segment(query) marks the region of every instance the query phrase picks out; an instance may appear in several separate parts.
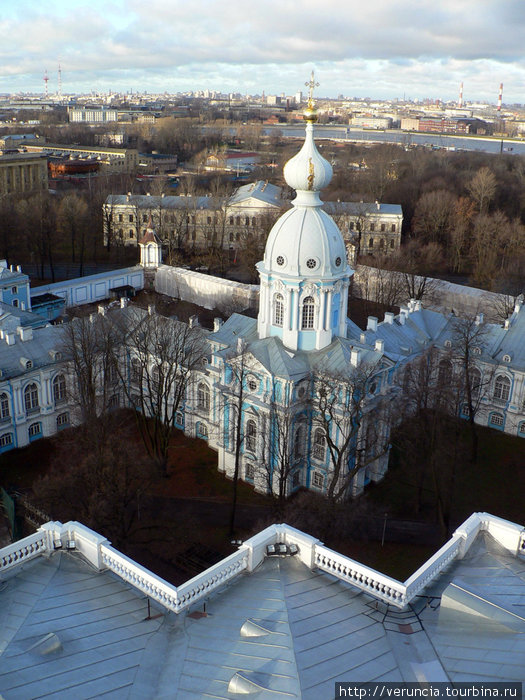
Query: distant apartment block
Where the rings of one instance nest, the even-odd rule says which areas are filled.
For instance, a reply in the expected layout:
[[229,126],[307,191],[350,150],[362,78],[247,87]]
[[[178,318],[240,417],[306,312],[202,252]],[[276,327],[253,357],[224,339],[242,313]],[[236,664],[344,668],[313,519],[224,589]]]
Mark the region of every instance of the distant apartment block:
[[68,107],[68,118],[70,122],[77,123],[92,123],[96,124],[114,122],[118,121],[118,112],[116,109],[104,108],[76,108]]
[[401,129],[404,131],[414,131],[430,133],[474,134],[485,134],[490,133],[491,129],[489,125],[482,120],[473,118],[455,118],[442,116],[444,117],[427,117],[405,118],[401,119]]
[[71,156],[75,158],[95,158],[100,164],[101,169],[111,172],[119,172],[134,173],[138,167],[139,161],[138,149],[122,148],[87,147],[72,145],[46,144],[44,145],[27,145],[25,149],[29,152],[40,153],[50,157]]
[[48,188],[48,180],[47,159],[38,154],[18,153],[13,153],[0,156],[0,195],[19,194],[28,194],[34,192],[45,190]]
[[350,125],[359,128],[380,130],[381,129],[388,129],[392,128],[393,119],[390,117],[362,116],[355,116],[350,121]]

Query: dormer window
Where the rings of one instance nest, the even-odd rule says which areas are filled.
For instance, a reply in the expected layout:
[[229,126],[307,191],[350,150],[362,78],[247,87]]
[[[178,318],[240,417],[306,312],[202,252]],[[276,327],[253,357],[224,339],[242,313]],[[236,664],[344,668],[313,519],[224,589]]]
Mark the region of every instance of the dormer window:
[[512,362],[511,361],[511,356],[508,354],[504,354],[502,358],[503,362],[508,363]]
[[28,370],[32,369],[33,365],[32,361],[31,360],[27,360],[25,363],[25,367],[27,371]]

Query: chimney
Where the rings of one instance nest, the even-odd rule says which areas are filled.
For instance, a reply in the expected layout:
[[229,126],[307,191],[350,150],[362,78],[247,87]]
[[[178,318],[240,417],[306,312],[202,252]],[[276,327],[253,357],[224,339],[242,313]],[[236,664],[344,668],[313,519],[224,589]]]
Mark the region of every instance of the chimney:
[[16,272],[21,272],[21,265],[17,265],[16,270],[18,271]]
[[96,321],[97,315],[98,314],[92,313],[89,315],[89,319],[91,323],[94,323]]
[[377,317],[371,316],[369,316],[367,322],[367,330],[370,330],[375,332],[377,331],[377,327],[378,321]]
[[238,339],[237,337],[237,352],[240,354],[244,352],[245,348],[245,344],[244,339],[239,337]]
[[15,343],[15,334],[11,332],[7,333],[5,333],[5,339],[7,344],[10,345],[14,345]]
[[98,314],[105,316],[106,314],[106,307],[102,305],[99,305],[98,308]]
[[409,311],[407,307],[400,307],[399,322],[401,325],[405,325],[407,317],[409,313]]
[[351,364],[353,367],[357,367],[359,362],[360,356],[360,350],[356,348],[352,348],[351,353]]
[[385,312],[384,321],[385,324],[389,324],[392,325],[394,321],[394,313],[392,312]]
[[360,341],[362,344],[366,344],[366,334],[363,332],[361,332],[360,337]]
[[21,340],[24,342],[28,341],[33,339],[33,329],[31,328],[26,328],[18,325],[17,330],[18,334]]
[[127,297],[121,297],[120,300],[120,307],[122,308],[126,308],[128,304],[128,300]]
[[475,322],[476,325],[480,325],[483,324],[484,320],[484,314],[481,312],[476,315]]
[[506,318],[504,322],[504,329],[507,330],[510,328],[510,319]]
[[217,317],[215,318],[214,319],[214,332],[217,332],[222,326],[223,322],[221,318]]
[[383,353],[384,351],[384,340],[380,339],[376,339],[375,344],[375,350],[378,352]]
[[197,315],[193,315],[189,317],[189,328],[194,328],[198,326],[199,326],[199,320]]
[[155,314],[155,305],[151,304],[149,304],[148,307],[148,313],[150,316]]

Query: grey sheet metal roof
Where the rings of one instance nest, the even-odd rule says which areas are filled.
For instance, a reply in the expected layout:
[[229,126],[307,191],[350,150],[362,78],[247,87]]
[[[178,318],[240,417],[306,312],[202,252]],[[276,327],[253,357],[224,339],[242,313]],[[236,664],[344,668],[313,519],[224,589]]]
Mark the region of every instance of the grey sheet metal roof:
[[257,689],[257,698],[287,697],[314,700],[333,698],[336,681],[478,681],[525,680],[525,634],[486,617],[477,610],[458,610],[444,602],[443,594],[453,581],[524,621],[525,560],[511,555],[485,533],[479,534],[463,559],[456,560],[404,611],[391,609],[347,583],[306,566],[297,558],[267,558],[253,573],[240,575],[208,599],[205,614],[200,603],[189,615],[164,614],[148,621],[145,597],[111,573],[94,571],[77,553],[59,552],[21,564],[0,585],[0,692],[9,700],[33,698],[85,698],[106,695],[116,698],[194,700],[198,698],[236,698],[235,689]]
[[376,215],[387,214],[402,215],[402,207],[398,204],[375,203],[353,202],[340,202],[328,201],[323,204],[323,208],[331,215],[342,214],[342,213],[355,216],[365,216],[369,214],[378,214]]
[[282,206],[283,202],[281,199],[282,188],[261,180],[239,187],[229,200],[229,205],[243,204],[250,199],[254,199],[266,204],[276,207]]
[[[55,350],[60,350],[63,342],[62,330],[60,326],[49,326],[33,329],[33,336],[31,340],[22,341],[16,333],[14,345],[8,345],[5,339],[0,339],[0,367],[3,379],[15,377],[27,371],[31,372],[35,369],[53,364],[57,361],[51,356],[50,351]],[[21,364],[21,358],[32,361],[32,368],[28,370]]]
[[94,698],[106,694],[125,699],[133,685],[146,647],[152,635],[161,626],[161,619],[145,620],[147,609],[145,598],[108,572],[98,573],[75,555],[57,552],[50,559],[40,558],[24,565],[17,575],[0,585],[0,693],[10,700],[26,700],[30,698]]

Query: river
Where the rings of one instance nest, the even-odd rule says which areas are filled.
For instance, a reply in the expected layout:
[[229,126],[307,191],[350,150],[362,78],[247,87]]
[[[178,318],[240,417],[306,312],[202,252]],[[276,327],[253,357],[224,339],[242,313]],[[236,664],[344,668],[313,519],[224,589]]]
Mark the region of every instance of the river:
[[[340,125],[336,126],[326,126],[320,125],[315,127],[315,134],[318,139],[334,139],[351,142],[392,143],[408,146],[416,145],[453,150],[477,151],[487,153],[500,153],[525,155],[525,140],[499,139],[476,136],[467,137],[429,133],[406,132],[399,130],[389,130],[381,131],[357,129]],[[304,129],[298,126],[279,125],[274,127],[265,127],[265,132],[269,134],[275,129],[280,130],[284,137],[300,137],[304,135]]]

